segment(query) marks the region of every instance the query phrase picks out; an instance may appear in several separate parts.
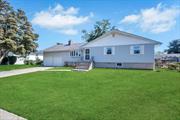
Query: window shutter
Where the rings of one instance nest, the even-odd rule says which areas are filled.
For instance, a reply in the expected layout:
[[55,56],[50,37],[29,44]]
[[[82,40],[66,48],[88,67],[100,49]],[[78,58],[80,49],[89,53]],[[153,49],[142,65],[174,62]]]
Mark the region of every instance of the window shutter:
[[112,47],[112,55],[115,55],[115,47]]
[[141,49],[140,52],[142,54],[144,54],[144,45],[141,45],[140,48]]
[[133,46],[130,46],[130,54],[134,54]]
[[104,55],[106,55],[106,48],[104,46]]

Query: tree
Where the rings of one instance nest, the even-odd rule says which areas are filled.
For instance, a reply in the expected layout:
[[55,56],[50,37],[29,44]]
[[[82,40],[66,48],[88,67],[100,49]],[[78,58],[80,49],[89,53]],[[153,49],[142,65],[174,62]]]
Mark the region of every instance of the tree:
[[168,54],[175,53],[180,53],[180,39],[176,39],[178,40],[173,40],[173,41],[169,43],[168,49],[164,51],[168,53]]
[[34,31],[23,10],[19,10],[15,11],[10,5],[7,1],[1,0],[0,1],[0,65],[1,63],[3,58],[7,56],[9,52],[11,52],[15,54],[26,55],[30,53],[30,52],[34,52],[38,46],[36,42],[38,37],[38,35],[34,33]]
[[109,21],[110,20],[103,20],[101,21],[97,21],[95,25],[94,24],[94,29],[92,31],[88,32],[85,30],[82,31],[83,35],[82,38],[86,40],[88,42],[89,42],[99,37],[100,36],[101,36],[105,33],[109,31],[113,28],[115,27],[111,27],[111,25]]

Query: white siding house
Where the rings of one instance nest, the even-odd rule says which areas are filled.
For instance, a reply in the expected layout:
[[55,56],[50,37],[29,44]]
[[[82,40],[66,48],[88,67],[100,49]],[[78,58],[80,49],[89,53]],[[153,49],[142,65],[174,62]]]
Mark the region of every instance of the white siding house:
[[74,62],[89,61],[93,61],[95,67],[99,67],[120,68],[135,68],[148,69],[152,69],[154,64],[154,46],[161,43],[150,39],[117,30],[113,30],[92,41],[88,43],[82,44],[71,44],[71,42],[68,43],[70,44],[65,45],[59,44],[45,50],[44,53],[44,65],[47,66],[62,66],[67,62]]

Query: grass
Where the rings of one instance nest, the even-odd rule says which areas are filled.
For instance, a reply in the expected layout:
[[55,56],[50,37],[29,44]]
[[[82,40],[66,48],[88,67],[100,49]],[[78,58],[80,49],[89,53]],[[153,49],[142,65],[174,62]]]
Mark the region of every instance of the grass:
[[172,71],[163,71],[157,72],[146,70],[124,70],[102,69],[95,69],[89,72],[55,72],[49,71],[39,72],[4,78],[0,78],[0,108],[2,108],[31,120],[121,120],[180,120],[180,73]]
[[36,67],[38,65],[0,65],[0,71],[7,71],[17,69],[21,69],[25,68]]

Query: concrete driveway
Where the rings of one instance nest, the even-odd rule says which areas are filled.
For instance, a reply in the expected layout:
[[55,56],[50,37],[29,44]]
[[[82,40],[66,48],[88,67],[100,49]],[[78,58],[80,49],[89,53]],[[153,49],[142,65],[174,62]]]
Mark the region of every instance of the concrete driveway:
[[33,68],[19,69],[15,70],[5,71],[0,72],[0,78],[11,76],[23,74],[35,72],[40,71],[46,70],[51,68],[53,67],[33,67]]

